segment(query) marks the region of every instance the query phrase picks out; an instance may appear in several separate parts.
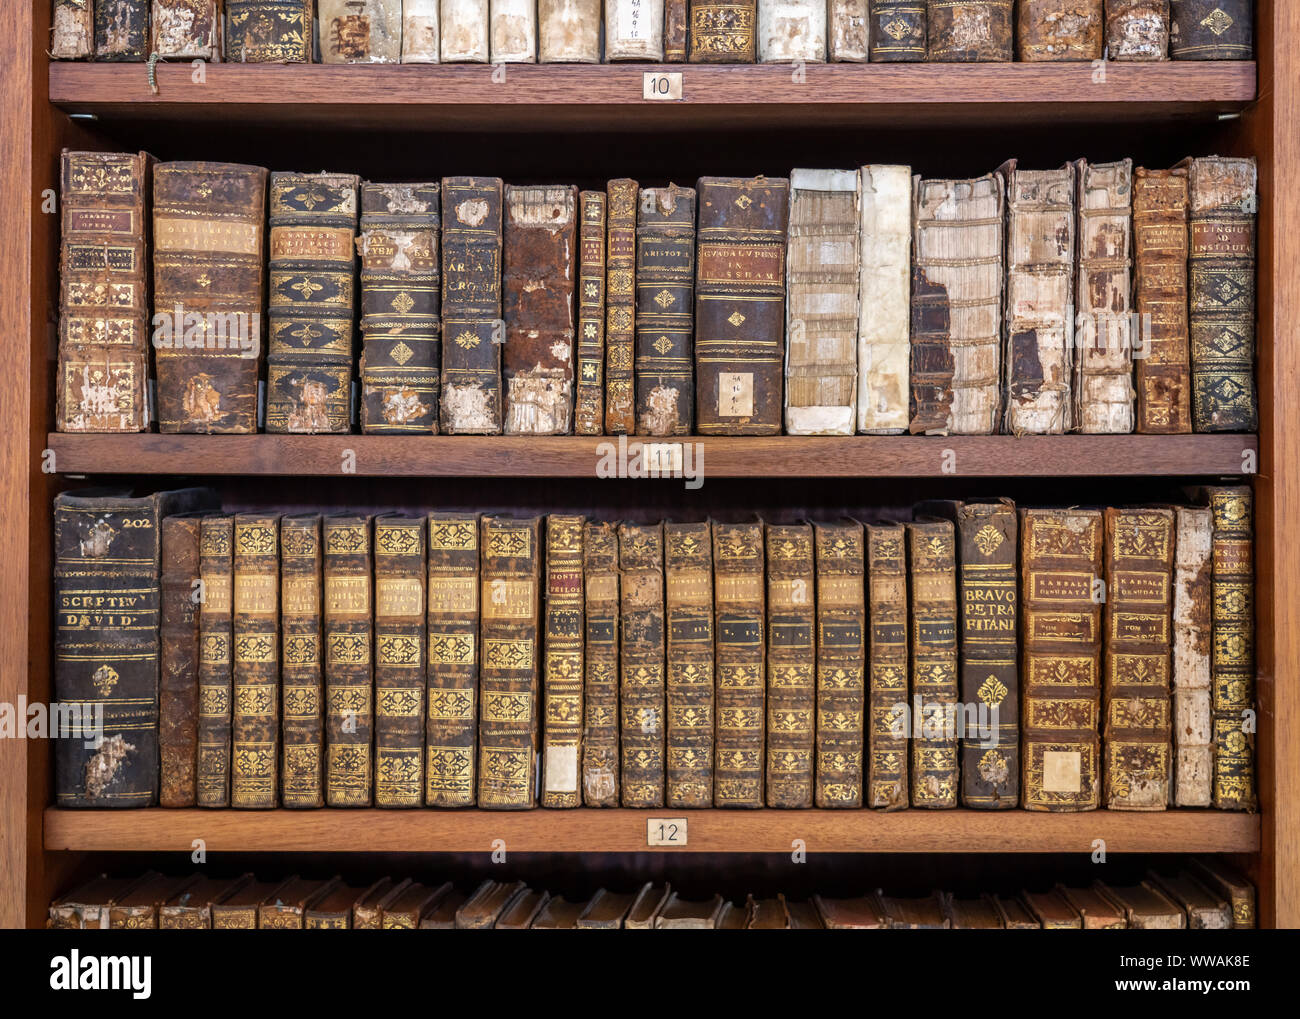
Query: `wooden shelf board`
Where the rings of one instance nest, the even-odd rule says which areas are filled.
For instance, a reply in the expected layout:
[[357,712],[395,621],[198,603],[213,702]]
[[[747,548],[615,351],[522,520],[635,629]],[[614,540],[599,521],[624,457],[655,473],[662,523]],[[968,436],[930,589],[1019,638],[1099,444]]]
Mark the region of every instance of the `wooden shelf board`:
[[[703,478],[752,477],[1017,477],[1204,476],[1241,474],[1245,452],[1259,450],[1255,435],[1097,436],[1069,435],[1017,438],[1011,436],[691,437],[671,441],[688,444],[692,471],[702,466]],[[345,457],[354,463],[357,476],[468,477],[602,477],[622,446],[618,437],[281,435],[222,436],[145,434],[93,435],[50,433],[47,438],[57,472],[69,474],[343,476]],[[626,442],[626,462],[633,462],[639,443],[664,441],[630,437]]]
[[[363,809],[298,811],[172,810],[79,811],[47,808],[44,815],[44,843],[46,850],[190,852],[194,838],[203,839],[209,852],[488,852],[499,838],[513,852],[791,852],[793,840],[802,839],[809,853],[849,852],[958,853],[1092,853],[1095,839],[1104,839],[1107,852],[1257,852],[1261,843],[1259,816],[1214,811],[1173,811],[1153,813],[1092,812],[1083,814],[919,810],[899,812],[802,810],[534,810],[521,812]],[[647,819],[687,818],[687,846],[677,849],[647,849]]]
[[[396,126],[477,131],[550,128],[627,131],[727,127],[806,127],[861,124],[1036,123],[1090,122],[1112,124],[1178,116],[1208,118],[1240,110],[1256,98],[1257,74],[1255,62],[1107,63],[1102,81],[1092,64],[808,64],[798,82],[788,65],[503,65],[505,77],[493,65],[207,65],[203,82],[195,82],[189,62],[157,66],[158,95],[151,93],[144,64],[51,63],[49,71],[50,101],[68,111],[118,119],[156,121],[327,124],[332,128]],[[683,100],[669,102],[643,99],[643,75],[650,70],[683,74]]]

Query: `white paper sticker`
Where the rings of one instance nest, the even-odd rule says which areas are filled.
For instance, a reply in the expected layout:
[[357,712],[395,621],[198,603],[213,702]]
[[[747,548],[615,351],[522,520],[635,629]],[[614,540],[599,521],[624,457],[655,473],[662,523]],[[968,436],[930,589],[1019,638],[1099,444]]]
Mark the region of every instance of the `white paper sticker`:
[[654,847],[683,847],[687,845],[688,825],[687,819],[683,817],[673,818],[647,818],[647,845]]
[[676,101],[683,99],[683,72],[644,72],[643,77],[643,100],[653,100]]

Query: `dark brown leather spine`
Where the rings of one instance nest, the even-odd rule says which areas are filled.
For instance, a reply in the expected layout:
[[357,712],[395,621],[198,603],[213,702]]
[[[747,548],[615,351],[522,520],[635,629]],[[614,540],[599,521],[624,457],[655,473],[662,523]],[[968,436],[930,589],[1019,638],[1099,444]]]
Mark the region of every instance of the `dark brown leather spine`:
[[866,606],[865,588],[864,528],[854,520],[831,524],[814,524],[816,551],[816,602],[817,622],[816,645],[816,805],[820,808],[854,808],[863,806]]
[[197,780],[196,800],[199,807],[229,807],[233,639],[233,516],[214,516],[202,518],[200,533],[200,572],[203,592],[200,613],[199,698]]
[[670,63],[679,63],[687,61],[687,54],[689,11],[689,0],[665,0],[664,11],[665,22],[664,31],[664,61]]
[[226,0],[225,58],[227,62],[311,63],[313,58],[313,0]]
[[101,62],[142,62],[148,57],[150,0],[95,0],[95,60]]
[[1254,55],[1254,0],[1171,0],[1170,52],[1174,60],[1251,60]]
[[375,804],[380,807],[414,807],[424,805],[426,583],[425,519],[382,515],[374,521],[375,618]]
[[621,615],[620,653],[621,657],[620,703],[621,731],[621,800],[623,807],[658,807],[664,804],[665,787],[664,750],[665,671],[663,541],[663,524],[639,525],[619,524]]
[[770,525],[766,527],[768,640],[767,655],[767,699],[766,802],[769,807],[794,808],[812,807],[814,790],[814,749],[816,706],[816,648],[815,559],[811,524]]
[[761,808],[763,804],[765,729],[765,550],[762,523],[713,524],[715,589],[716,677],[716,753],[714,806],[719,807]]
[[175,516],[163,520],[162,529],[159,713],[160,805],[164,807],[194,807],[196,794],[198,692],[199,604],[201,597],[199,553],[201,516]]
[[715,662],[712,543],[710,525],[706,523],[665,523],[665,597],[667,617],[666,736],[667,764],[666,806],[692,808],[712,807],[714,786]]
[[693,63],[754,63],[756,58],[757,0],[690,0],[689,60]]
[[1105,0],[1107,58],[1114,61],[1140,62],[1168,60],[1170,35],[1170,0]]
[[588,807],[613,807],[619,804],[620,770],[619,736],[620,630],[619,558],[616,526],[609,523],[588,523],[584,530],[584,561],[586,634],[584,654],[584,722],[582,746],[582,780],[584,805]]
[[237,515],[234,522],[233,679],[231,789],[231,807],[265,809],[277,806],[279,786],[280,691],[279,594],[279,514],[246,513]]
[[581,739],[583,715],[583,651],[584,627],[583,550],[583,517],[553,514],[547,517],[546,546],[547,579],[545,609],[543,750],[541,806],[557,808],[568,808],[581,806]]
[[1145,356],[1135,358],[1137,405],[1136,432],[1144,434],[1176,434],[1192,432],[1188,302],[1188,183],[1186,170],[1152,171],[1139,168],[1134,173],[1133,224],[1135,257],[1134,290]]
[[928,62],[1008,62],[1014,60],[1014,0],[927,0],[928,22]]
[[604,433],[604,386],[606,291],[606,194],[602,191],[582,191],[580,197],[577,367],[575,406],[575,433],[581,435],[599,435]]
[[655,436],[686,435],[693,431],[694,414],[693,327],[695,267],[695,191],[671,184],[665,187],[641,190],[637,226],[635,352],[636,429],[638,434]]
[[959,766],[955,723],[958,706],[958,652],[955,530],[951,522],[945,520],[907,524],[909,573],[911,584],[911,643],[912,689],[911,796],[913,806],[942,809],[958,806]]
[[902,810],[910,805],[907,734],[900,732],[900,705],[906,705],[909,689],[908,597],[904,527],[891,523],[866,527],[866,552],[870,630],[869,647],[867,745],[867,807]]
[[326,751],[325,770],[326,802],[329,807],[363,807],[371,805],[374,786],[372,768],[374,715],[373,676],[372,520],[369,516],[340,515],[323,518],[324,635],[326,698]]
[[1021,61],[1089,61],[1101,59],[1103,52],[1103,0],[1018,0],[1018,56]]
[[870,45],[869,52],[871,62],[921,62],[926,60],[927,42],[927,13],[925,0],[870,0],[869,19]]
[[289,808],[313,808],[323,806],[324,692],[322,646],[322,583],[323,563],[321,517],[317,514],[282,517],[280,538],[281,558],[281,626],[282,654],[281,677],[282,733],[282,806]]
[[607,187],[608,207],[607,282],[605,386],[605,433],[613,435],[635,433],[635,398],[633,384],[634,350],[634,315],[636,304],[636,223],[639,189],[636,181],[628,179],[609,180]]

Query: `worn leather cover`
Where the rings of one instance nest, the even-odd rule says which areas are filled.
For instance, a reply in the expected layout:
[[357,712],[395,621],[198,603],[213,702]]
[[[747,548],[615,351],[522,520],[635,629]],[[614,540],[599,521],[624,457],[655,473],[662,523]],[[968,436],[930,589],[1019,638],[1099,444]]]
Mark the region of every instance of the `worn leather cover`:
[[669,523],[665,523],[666,685],[666,806],[703,809],[713,805],[714,778],[715,674],[715,637],[713,611],[713,562],[710,523]]
[[488,809],[526,809],[536,805],[541,636],[540,630],[541,518],[482,517],[480,525],[481,555],[481,696],[479,718],[478,806]]
[[149,233],[144,204],[151,185],[152,157],[145,154],[64,151],[62,155],[61,199],[60,302],[56,428],[64,432],[139,432],[147,429],[149,421],[146,394],[148,354],[149,275],[146,266]]
[[494,928],[498,919],[517,899],[528,892],[524,882],[499,882],[487,879],[456,912],[455,925],[457,929],[489,929]]
[[869,55],[869,22],[868,0],[828,0],[828,14],[827,57],[830,62],[867,62]]
[[605,433],[610,434],[633,434],[635,430],[635,397],[633,385],[633,369],[635,349],[634,316],[637,301],[635,281],[637,254],[636,223],[639,190],[636,180],[616,179],[607,183],[608,212],[606,342],[605,369]]
[[854,808],[863,806],[864,770],[865,643],[866,627],[864,528],[855,521],[846,520],[831,524],[813,524],[816,559],[816,773],[815,802],[818,808]]
[[604,433],[604,412],[605,360],[607,196],[604,191],[582,191],[579,196],[580,218],[578,248],[579,271],[578,286],[578,320],[574,432],[580,435],[599,435]]
[[757,898],[751,895],[747,897],[746,905],[743,912],[745,929],[791,929],[793,925],[784,895],[778,893],[774,898]]
[[1005,182],[1000,171],[973,180],[916,180],[911,335],[911,433],[937,435],[994,434],[1001,416],[1001,372],[1000,368]]
[[944,896],[945,911],[949,919],[951,929],[1006,929],[1006,920],[996,901],[992,896],[986,894],[970,899],[960,899],[948,894]]
[[1073,163],[1048,171],[1021,170],[1014,159],[1000,169],[1007,179],[1007,276],[1005,300],[1003,361],[1006,396],[1004,430],[1011,435],[1064,434],[1073,422],[1072,394],[1075,231],[1075,180]]
[[945,901],[942,893],[936,892],[924,898],[906,898],[888,897],[877,891],[877,898],[886,920],[885,926],[891,929],[951,929],[951,920],[945,907]]
[[490,59],[492,64],[511,63],[533,63],[537,61],[537,0],[489,0],[489,20]]
[[1188,297],[1189,203],[1187,171],[1183,167],[1163,172],[1138,168],[1134,174],[1133,219],[1135,257],[1134,284],[1136,308],[1143,330],[1144,357],[1135,358],[1137,413],[1136,432],[1146,434],[1175,434],[1192,432]]
[[729,901],[725,901],[715,921],[714,929],[746,929],[748,924],[748,907],[743,907]]
[[652,885],[647,884],[636,893],[615,893],[603,888],[598,889],[575,922],[578,929],[622,929],[624,918],[642,893]]
[[955,721],[958,704],[958,652],[955,527],[949,520],[936,520],[906,524],[911,592],[911,626],[912,710],[920,715],[912,718],[911,765],[911,800],[914,807],[952,808],[958,805],[960,779]]
[[395,63],[400,61],[402,34],[402,0],[318,0],[317,10],[320,62],[327,64],[358,63]]
[[1098,734],[1101,692],[1101,607],[1094,584],[1102,577],[1103,521],[1101,511],[1080,509],[1020,509],[1022,591],[1024,602],[1022,637],[1022,792],[1024,809],[1044,811],[1096,810],[1100,797],[1100,750]]
[[583,537],[585,589],[584,712],[582,743],[582,784],[584,805],[588,807],[618,806],[619,802],[620,755],[619,750],[620,620],[619,553],[616,526],[609,523],[587,522]]
[[663,524],[643,525],[620,523],[618,530],[621,604],[620,633],[620,696],[621,802],[624,807],[659,807],[665,803],[665,618],[663,556]]
[[442,0],[440,15],[441,21],[441,60],[445,63],[471,62],[487,63],[489,59],[489,0]]
[[1192,875],[1214,893],[1227,898],[1232,911],[1232,929],[1253,929],[1257,926],[1256,893],[1254,886],[1216,857],[1192,858],[1189,865]]
[[821,63],[827,60],[827,3],[823,0],[757,0],[757,54],[759,62],[784,62]]
[[791,170],[791,200],[787,248],[787,289],[785,371],[785,423],[787,434],[854,434],[857,414],[856,402],[858,383],[857,342],[860,247],[859,175],[856,171]]
[[95,0],[95,61],[104,62],[143,61],[148,58],[150,0]]
[[1255,158],[1207,158],[1188,161],[1191,217],[1189,276],[1193,420],[1197,432],[1253,432],[1259,427],[1255,372],[1257,166]]
[[765,552],[762,522],[735,524],[714,522],[713,529],[716,679],[716,753],[714,807],[761,808],[764,804],[765,697]]
[[623,918],[623,928],[628,929],[650,929],[654,927],[654,921],[669,899],[672,889],[670,883],[656,884],[648,881],[640,890]]
[[727,904],[720,894],[708,899],[695,901],[682,898],[678,892],[672,892],[655,917],[653,925],[655,929],[714,929],[723,910]]
[[275,894],[258,908],[257,925],[259,929],[281,929],[304,930],[307,913],[316,903],[325,899],[338,888],[342,887],[342,879],[336,876],[327,880],[308,879],[295,876],[278,889]]
[[253,880],[253,874],[245,874],[233,880],[203,877],[181,889],[159,907],[158,914],[159,929],[186,930],[206,930],[212,927],[211,907],[213,903],[220,903]]
[[1172,804],[1181,807],[1208,807],[1212,804],[1213,754],[1211,692],[1213,566],[1213,511],[1207,507],[1177,507],[1173,599],[1173,632],[1174,790]]
[[315,901],[304,911],[303,926],[307,930],[342,929],[351,929],[355,907],[369,898],[376,889],[390,890],[393,879],[384,877],[365,890],[347,886],[336,886],[326,894]]
[[1232,910],[1226,898],[1212,891],[1185,869],[1174,873],[1162,873],[1154,870],[1147,873],[1147,882],[1161,892],[1186,914],[1188,929],[1230,930],[1233,926]]
[[551,514],[546,520],[546,585],[544,639],[544,673],[543,746],[541,806],[546,807],[581,807],[581,741],[583,717],[584,586],[583,567],[583,536],[585,521],[581,516]]
[[687,62],[688,53],[689,0],[664,0],[664,62],[673,63]]
[[1171,700],[1170,696],[1173,568],[1176,517],[1171,509],[1152,508],[1132,509],[1106,509],[1106,563],[1104,723],[1104,796],[1108,810],[1164,810],[1169,800],[1171,771]]
[[769,807],[787,808],[812,807],[814,796],[814,756],[816,705],[816,625],[814,541],[811,524],[766,525],[768,641],[767,656],[767,693],[766,802]]
[[927,0],[870,0],[869,24],[870,28],[870,58],[872,62],[919,62],[927,60]]
[[1071,888],[1058,884],[1055,890],[1079,915],[1082,929],[1127,929],[1128,924],[1123,912],[1109,896],[1098,890],[1096,885],[1085,888]]
[[199,880],[199,875],[195,874],[180,878],[165,876],[156,872],[148,872],[126,893],[115,898],[107,910],[107,925],[108,929],[125,930],[158,929],[159,924],[159,913],[163,904]]
[[908,740],[905,733],[895,733],[898,705],[907,703],[909,691],[909,636],[905,528],[899,524],[890,523],[866,526],[866,553],[870,631],[868,650],[868,720],[866,724],[868,757],[866,807],[904,810],[909,804]]
[[150,36],[150,51],[165,59],[200,59],[210,62],[218,62],[222,59],[223,27],[223,0],[153,0],[151,13]]
[[665,0],[605,0],[605,59],[610,62],[625,61],[661,61],[664,57]]
[[160,805],[164,807],[191,807],[195,805],[196,785],[198,696],[200,541],[201,516],[171,516],[162,521],[159,713]]
[[696,191],[671,185],[641,190],[637,216],[635,347],[635,421],[637,434],[659,436],[690,434],[693,430],[695,397],[693,337]]
[[375,733],[375,805],[381,807],[414,807],[424,805],[425,709],[426,665],[425,653],[427,572],[424,517],[379,516],[374,521]]
[[477,515],[433,513],[429,518],[428,545],[428,647],[425,805],[432,807],[473,806],[476,796],[477,730],[480,654],[478,646],[479,604],[479,521]]
[[1014,60],[1014,0],[927,0],[928,24],[928,62],[1005,62]]
[[279,787],[280,688],[279,573],[279,514],[241,513],[234,520],[233,665],[231,807],[265,809],[277,806]]
[[586,900],[570,901],[561,896],[553,896],[548,899],[531,924],[532,929],[577,929],[578,925],[577,921],[589,904]]
[[860,168],[860,285],[859,289],[857,431],[868,434],[901,434],[907,431],[909,418],[912,212],[913,208],[913,177],[910,167],[893,165],[868,165]]
[[51,901],[47,917],[47,928],[63,930],[90,929],[102,929],[108,926],[108,911],[111,903],[139,884],[142,878],[109,878],[102,873]]
[[1116,61],[1160,61],[1168,59],[1170,35],[1170,0],[1105,0],[1105,28],[1108,59]]
[[787,901],[786,905],[790,918],[790,929],[824,929],[823,924],[814,903],[807,901]]
[[312,808],[324,805],[322,777],[324,698],[322,646],[322,584],[323,562],[321,519],[320,514],[283,515],[280,534],[281,612],[282,652],[280,682],[282,721],[282,806]]
[[573,431],[575,336],[574,292],[577,274],[578,189],[572,186],[505,186],[504,281],[505,345],[503,363],[506,407],[505,434],[569,434]]
[[296,876],[281,882],[270,882],[254,881],[242,886],[218,903],[211,903],[212,929],[227,929],[254,930],[258,928],[258,917],[262,906],[275,900],[285,890],[293,885],[297,880]]
[[690,0],[689,61],[695,63],[721,63],[730,64],[755,62],[757,21],[756,0]]
[[439,242],[440,232],[440,184],[435,182],[419,184],[362,184],[360,230],[357,245],[360,265],[362,351],[360,412],[362,432],[377,434],[436,434],[438,430],[441,282]]
[[198,669],[199,701],[197,736],[197,773],[196,802],[199,807],[229,807],[233,674],[233,516],[212,515],[203,518],[200,527],[200,572],[203,596],[200,606],[200,648]]
[[313,0],[226,0],[225,58],[226,62],[311,63],[313,59]]
[[1003,919],[1005,929],[1042,929],[1041,925],[1029,911],[1020,899],[993,896],[994,901]]
[[1143,881],[1134,886],[1120,887],[1096,883],[1096,887],[1104,894],[1110,897],[1123,912],[1130,929],[1185,929],[1187,925],[1187,916],[1180,907],[1150,882]]
[[381,912],[380,925],[381,929],[420,929],[424,915],[437,908],[441,900],[451,889],[450,881],[433,887],[419,883],[412,883],[406,886],[399,895],[385,905]]
[[94,54],[94,39],[95,33],[93,0],[52,0],[52,31],[50,53],[51,59],[62,60],[90,59]]
[[781,433],[784,338],[785,254],[789,199],[789,181],[759,177],[753,178],[701,178],[697,184],[699,206],[695,354],[699,433],[709,435],[772,435]]
[[1103,0],[1020,0],[1018,7],[1018,56],[1020,61],[1092,61],[1101,59],[1103,54]]
[[352,906],[351,929],[382,929],[383,910],[396,901],[411,883],[409,878],[396,883],[390,878],[384,878],[372,885]]
[[468,899],[468,894],[453,887],[448,889],[421,918],[419,925],[420,929],[454,929],[456,912]]
[[1054,889],[1043,893],[1023,892],[1022,901],[1041,929],[1082,929],[1083,923],[1079,912],[1064,897],[1059,890]]
[[536,919],[549,901],[550,897],[549,892],[530,889],[526,889],[521,895],[517,896],[499,916],[494,925],[495,929],[530,929]]
[[372,805],[374,782],[372,769],[374,717],[373,669],[374,647],[372,580],[372,518],[364,515],[325,516],[322,529],[324,597],[323,601],[326,753],[324,770],[327,807],[360,807]]
[[538,60],[544,63],[599,63],[602,20],[602,0],[538,0],[538,25],[539,29]]
[[451,177],[442,180],[443,213],[442,282],[443,343],[440,415],[443,434],[500,434],[502,427],[501,346],[506,340],[502,318],[502,227],[503,183],[497,178]]
[[1252,0],[1171,0],[1170,53],[1175,60],[1251,60],[1254,54],[1254,5]]

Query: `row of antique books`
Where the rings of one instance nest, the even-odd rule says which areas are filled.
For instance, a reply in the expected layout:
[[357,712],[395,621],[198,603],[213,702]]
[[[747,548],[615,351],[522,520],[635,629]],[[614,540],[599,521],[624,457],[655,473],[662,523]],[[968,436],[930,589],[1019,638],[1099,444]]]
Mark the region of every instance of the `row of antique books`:
[[578,516],[219,514],[214,492],[195,488],[143,497],[64,493],[55,500],[56,698],[80,711],[55,745],[57,805],[69,807],[425,807],[938,808],[1161,811],[1170,806],[1254,810],[1253,550],[1250,488],[1224,487],[1197,492],[1201,505],[1017,510],[1009,501],[920,503],[906,523],[601,523]]
[[904,165],[867,165],[855,170],[793,170],[790,179],[704,177],[692,188],[612,180],[603,191],[458,176],[416,185],[363,183],[353,174],[270,173],[261,167],[214,163],[153,163],[147,155],[65,152],[57,425],[63,431],[139,431],[150,427],[149,368],[159,430],[167,433],[347,433],[358,405],[361,431],[381,434],[648,435],[1008,434],[1251,432],[1257,428],[1255,361],[1256,164],[1254,158],[1196,158],[1170,170],[1135,170],[1131,160],[1026,171],[1014,161],[976,179],[922,179]]
[[714,63],[865,61],[900,62],[1160,60],[1250,60],[1253,54],[1253,0],[1018,0],[720,0],[603,0],[583,0],[224,0],[211,0],[53,0],[53,58],[143,62],[155,53],[162,58],[242,62],[405,63],[472,62],[477,63],[643,61]]
[[922,897],[902,897],[878,891],[850,899],[817,894],[800,901],[779,894],[734,900],[721,894],[689,898],[667,884],[649,882],[629,893],[598,889],[593,895],[571,898],[530,887],[525,881],[486,880],[476,885],[383,878],[366,887],[348,886],[341,878],[258,881],[251,873],[225,880],[196,874],[178,878],[151,872],[132,878],[98,877],[58,898],[50,905],[48,927],[60,929],[975,929],[1253,929],[1256,925],[1255,888],[1219,860],[1207,857],[1153,870],[1133,885],[1055,886],[1043,891],[964,897],[941,891]]

